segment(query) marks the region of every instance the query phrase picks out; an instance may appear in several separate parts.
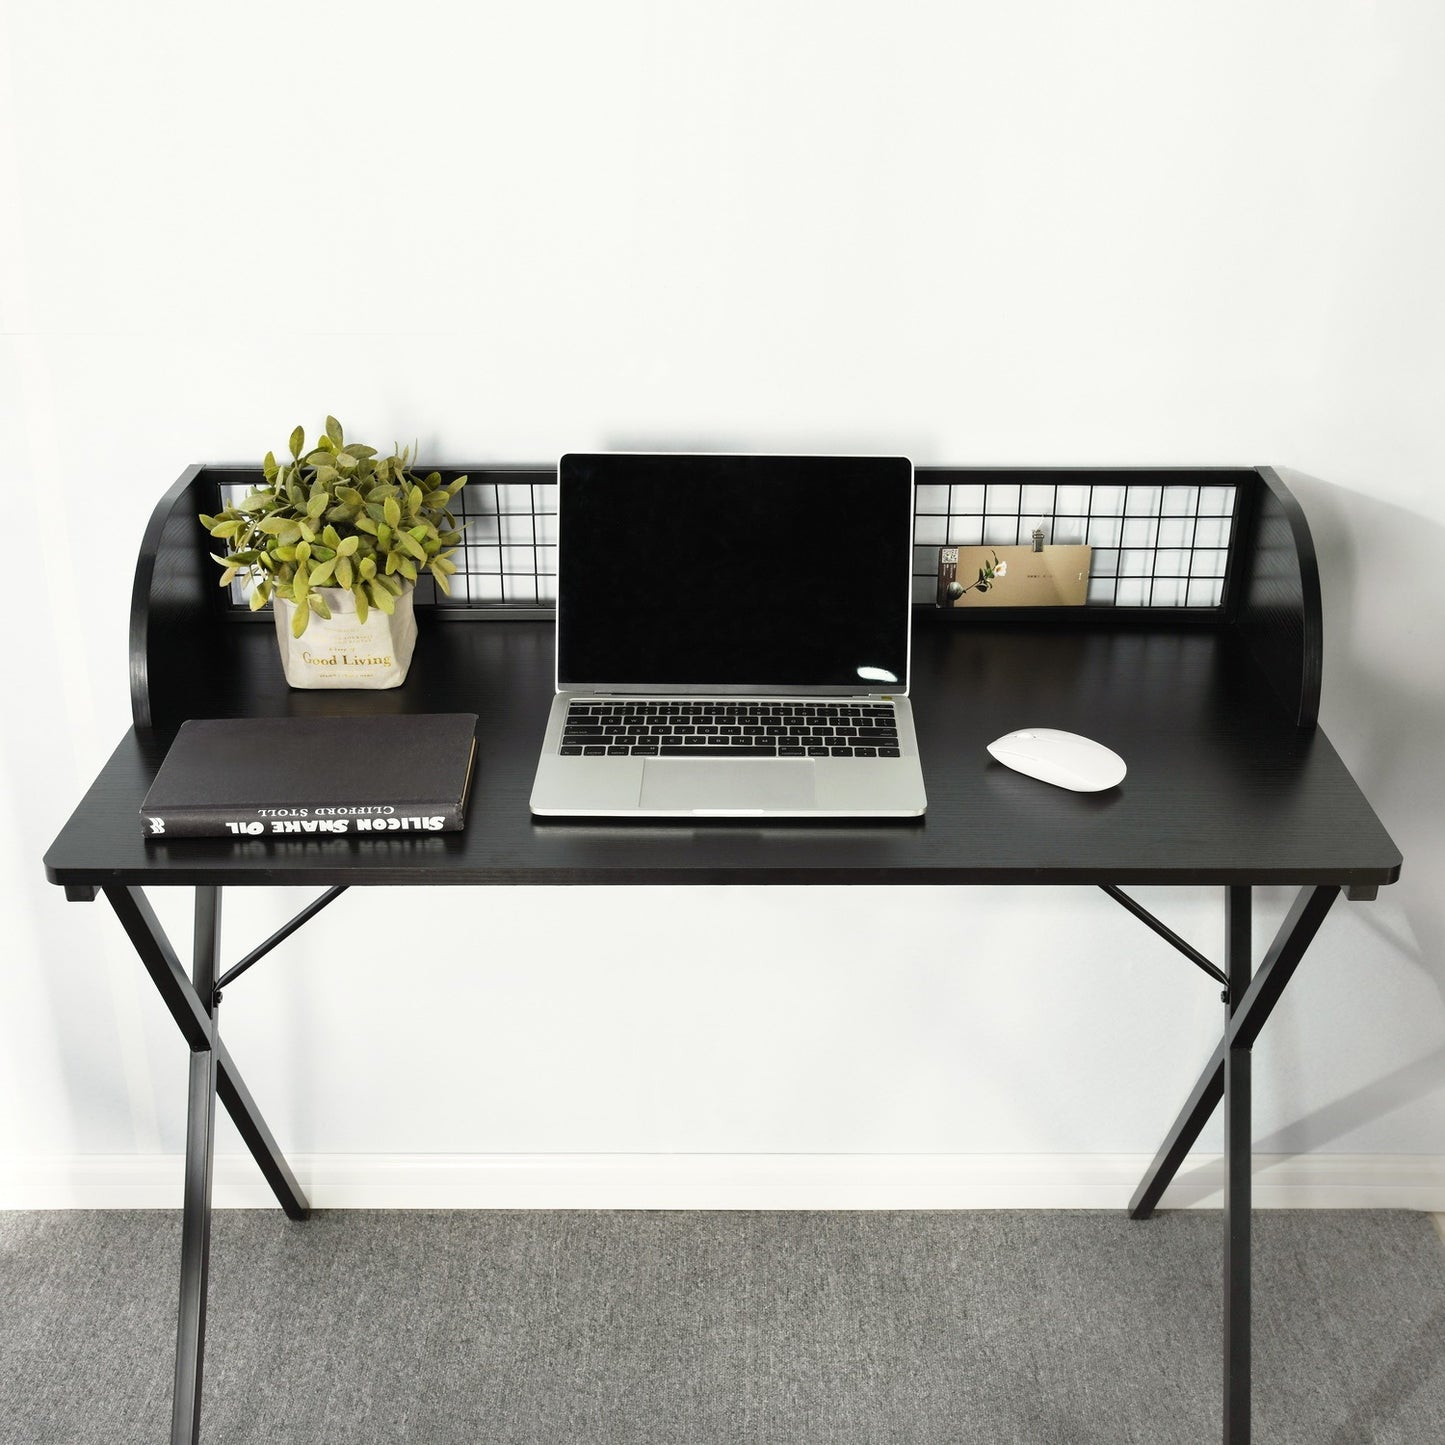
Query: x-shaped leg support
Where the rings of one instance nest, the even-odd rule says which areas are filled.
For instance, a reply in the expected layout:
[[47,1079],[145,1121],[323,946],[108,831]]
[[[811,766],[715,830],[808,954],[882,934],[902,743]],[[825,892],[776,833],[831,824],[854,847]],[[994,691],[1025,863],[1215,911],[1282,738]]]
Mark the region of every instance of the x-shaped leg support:
[[[217,974],[220,937],[220,888],[212,886],[196,889],[193,976],[188,978],[140,888],[105,888],[106,896],[191,1049],[180,1299],[171,1445],[194,1445],[198,1438],[208,1273],[215,1099],[219,1095],[288,1216],[299,1221],[309,1217],[308,1203],[219,1036]],[[1227,894],[1227,966],[1229,1009],[1222,1038],[1130,1204],[1131,1218],[1148,1218],[1221,1099],[1225,1105],[1225,1445],[1248,1445],[1250,1438],[1250,1244],[1251,1048],[1340,891],[1335,885],[1302,889],[1256,973],[1250,974],[1251,893],[1248,887],[1230,887]],[[230,972],[233,977],[331,900],[334,889]]]
[[191,1049],[182,1238],[182,1260],[171,1437],[172,1445],[195,1445],[199,1432],[209,1260],[215,1103],[219,1096],[288,1216],[297,1221],[309,1217],[308,1203],[218,1034],[217,974],[220,939],[220,888],[211,886],[196,888],[193,971],[190,980],[140,888],[105,888],[107,898]]
[[1251,895],[1249,887],[1230,887],[1227,894],[1226,939],[1229,1008],[1224,1034],[1129,1205],[1131,1218],[1148,1218],[1221,1099],[1225,1105],[1224,1445],[1248,1445],[1250,1438],[1251,1048],[1340,891],[1336,886],[1318,886],[1301,890],[1257,971],[1251,976]]

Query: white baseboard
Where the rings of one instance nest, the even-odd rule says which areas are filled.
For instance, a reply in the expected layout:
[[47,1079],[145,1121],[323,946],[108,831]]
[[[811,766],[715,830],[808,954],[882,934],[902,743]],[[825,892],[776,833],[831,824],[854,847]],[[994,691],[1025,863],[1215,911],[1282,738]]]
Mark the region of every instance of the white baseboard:
[[[1152,1159],[1146,1155],[627,1155],[314,1155],[289,1156],[293,1169],[312,1204],[319,1208],[698,1209],[853,1209],[1124,1208]],[[1394,1208],[1445,1211],[1445,1157],[1411,1155],[1254,1156],[1254,1203],[1263,1208]],[[181,1203],[182,1160],[180,1155],[55,1155],[0,1158],[0,1208],[177,1208]],[[218,1207],[273,1207],[274,1199],[249,1155],[216,1158],[213,1196]],[[1191,1156],[1163,1200],[1163,1207],[1219,1207],[1222,1172],[1219,1155]]]

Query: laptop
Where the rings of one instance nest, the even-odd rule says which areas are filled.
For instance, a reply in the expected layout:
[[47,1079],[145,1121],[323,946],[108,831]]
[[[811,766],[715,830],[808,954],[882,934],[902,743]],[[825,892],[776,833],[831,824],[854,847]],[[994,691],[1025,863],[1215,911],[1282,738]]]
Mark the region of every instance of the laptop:
[[918,817],[927,802],[908,697],[914,468],[908,458],[612,453],[564,455],[560,460],[555,691],[529,806],[539,817],[850,818]]

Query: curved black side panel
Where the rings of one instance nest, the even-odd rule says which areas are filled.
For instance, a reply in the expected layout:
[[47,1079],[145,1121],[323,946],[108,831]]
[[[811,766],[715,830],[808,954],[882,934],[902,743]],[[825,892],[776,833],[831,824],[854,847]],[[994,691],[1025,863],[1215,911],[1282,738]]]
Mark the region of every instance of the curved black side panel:
[[210,674],[220,663],[216,621],[220,598],[219,571],[209,559],[207,541],[197,515],[216,509],[214,470],[197,465],[187,468],[156,505],[143,536],[133,587],[130,618],[130,688],[134,723],[140,733],[174,725],[191,714],[185,705],[188,695],[205,696],[210,690]]
[[1240,600],[1236,628],[1302,729],[1316,727],[1320,700],[1323,638],[1321,600],[1317,559],[1307,520],[1296,499],[1272,468],[1260,467],[1253,528],[1246,528],[1245,552],[1240,559]]

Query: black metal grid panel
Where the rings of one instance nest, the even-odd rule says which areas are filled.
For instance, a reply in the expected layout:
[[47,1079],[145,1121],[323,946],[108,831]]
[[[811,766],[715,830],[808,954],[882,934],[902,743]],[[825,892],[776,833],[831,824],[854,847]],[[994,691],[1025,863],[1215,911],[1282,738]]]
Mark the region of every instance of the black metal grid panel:
[[456,497],[452,511],[464,526],[461,545],[452,558],[460,569],[451,579],[450,597],[435,596],[434,586],[427,577],[417,593],[418,603],[435,600],[439,605],[469,610],[554,608],[556,599],[557,489],[555,481],[497,479],[472,478]]
[[[935,601],[940,545],[1028,545],[1035,527],[1042,525],[1046,542],[1093,546],[1087,602],[1092,606],[1214,609],[1221,605],[1238,504],[1236,483],[1201,481],[1188,484],[1097,482],[931,482],[921,471],[915,497],[914,602]],[[453,512],[465,525],[449,596],[439,596],[430,578],[423,575],[416,592],[417,603],[460,613],[514,614],[552,610],[556,602],[557,490],[555,479],[494,473],[474,476],[457,496]],[[246,596],[236,583],[230,597],[236,609],[246,610]],[[245,494],[245,487],[222,488],[226,500]]]
[[915,491],[914,602],[935,601],[941,545],[1029,545],[1035,527],[1042,527],[1046,544],[1089,544],[1092,548],[1087,603],[1092,606],[1179,608],[1217,608],[1221,605],[1239,492],[1234,482],[1197,482],[1184,485],[1108,482],[989,482],[943,484],[920,480]]

